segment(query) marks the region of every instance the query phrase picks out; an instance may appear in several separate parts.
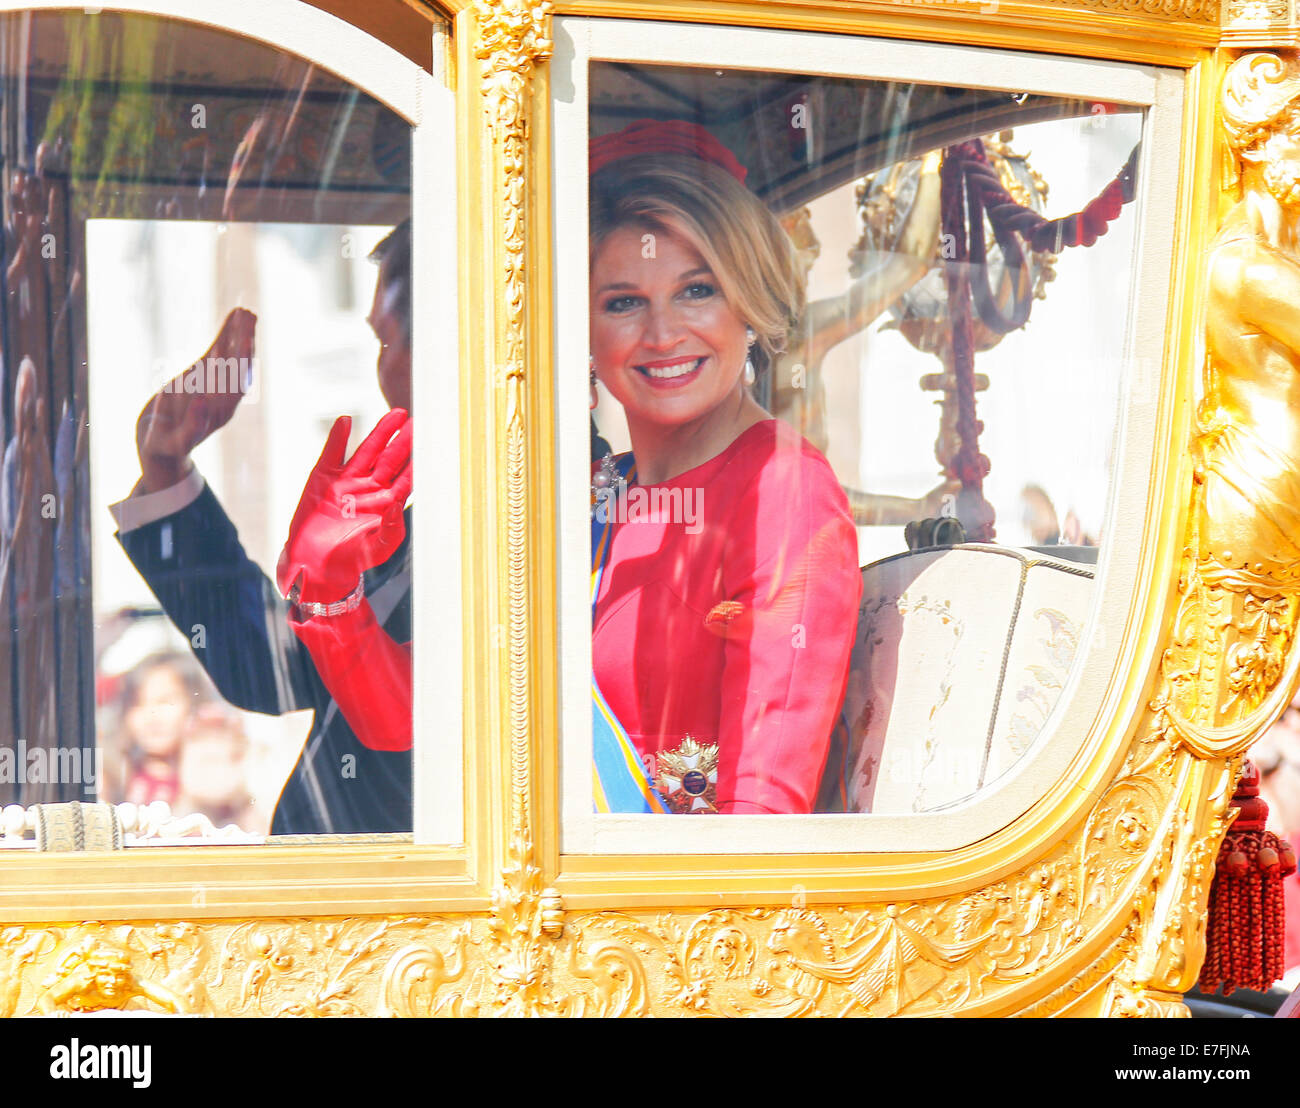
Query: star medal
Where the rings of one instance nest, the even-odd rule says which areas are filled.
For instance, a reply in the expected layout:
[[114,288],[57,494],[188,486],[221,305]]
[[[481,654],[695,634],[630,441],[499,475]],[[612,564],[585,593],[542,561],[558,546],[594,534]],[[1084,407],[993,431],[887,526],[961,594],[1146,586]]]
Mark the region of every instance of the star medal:
[[716,813],[718,745],[714,744],[699,744],[688,734],[676,750],[658,752],[656,787],[674,814]]

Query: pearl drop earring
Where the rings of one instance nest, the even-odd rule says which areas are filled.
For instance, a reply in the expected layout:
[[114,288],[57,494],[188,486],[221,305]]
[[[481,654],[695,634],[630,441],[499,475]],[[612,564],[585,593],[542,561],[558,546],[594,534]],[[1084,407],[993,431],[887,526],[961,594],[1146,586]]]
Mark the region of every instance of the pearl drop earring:
[[743,379],[745,386],[752,387],[756,380],[756,373],[752,358],[752,348],[758,338],[752,327],[746,326],[746,334],[747,350],[743,373]]

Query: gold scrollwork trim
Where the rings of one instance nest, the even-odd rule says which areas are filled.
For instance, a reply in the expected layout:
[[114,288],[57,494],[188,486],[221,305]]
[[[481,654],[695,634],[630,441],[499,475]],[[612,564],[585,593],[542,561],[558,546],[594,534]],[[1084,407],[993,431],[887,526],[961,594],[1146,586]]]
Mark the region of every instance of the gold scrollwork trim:
[[[1019,22],[1029,23],[1048,14],[1102,14],[1116,20],[1193,24],[1199,27],[1214,27],[1227,18],[1220,0],[844,0],[829,4],[815,0],[716,0],[707,4],[694,0],[555,0],[558,14],[619,18],[641,18],[733,23],[739,25],[854,29],[854,24],[883,16],[924,14],[995,26]],[[1236,0],[1238,8],[1252,0]]]
[[[913,903],[590,912],[565,916],[554,892],[544,887],[528,841],[516,839],[488,916],[355,918],[15,927],[0,933],[0,1010],[3,1014],[131,1008],[213,1015],[872,1015],[1009,1014],[1031,1006],[1041,1015],[1076,1002],[1080,988],[1137,960],[1144,936],[1140,921],[1123,922],[1135,890],[1158,889],[1172,858],[1171,841],[1192,840],[1184,821],[1163,811],[1193,758],[1185,750],[1173,758],[1144,757],[1112,784],[1072,839],[1024,871],[968,893]],[[1113,990],[1131,1008],[1146,992],[1131,972]],[[1168,740],[1155,737],[1148,753],[1170,752]],[[1093,950],[1092,936],[1098,932],[1113,936]],[[1148,937],[1167,942],[1166,927]]]
[[1234,46],[1284,46],[1296,42],[1300,27],[1294,0],[1226,0],[1222,10],[1222,27],[1224,44]]
[[330,919],[274,919],[228,922],[81,923],[77,925],[3,929],[0,933],[0,1016],[128,1010],[211,1016],[325,1016],[475,1014],[480,1002],[469,990],[469,956],[475,930],[482,934],[481,918],[391,917]]
[[508,706],[510,838],[509,859],[494,890],[486,934],[491,953],[491,1001],[495,1011],[510,1015],[542,1015],[555,1006],[549,987],[549,955],[552,939],[562,931],[562,908],[555,890],[541,888],[541,872],[533,860],[531,667],[526,430],[528,329],[526,224],[528,207],[527,151],[529,90],[535,65],[551,54],[550,5],[546,0],[477,0],[474,6],[483,103],[492,143],[491,211],[500,215],[501,238],[496,263],[500,315],[498,381],[505,391],[506,606],[508,629]]
[[530,782],[530,694],[525,406],[527,334],[526,299],[526,170],[527,100],[533,66],[552,52],[549,25],[551,5],[543,0],[476,0],[474,11],[478,34],[475,55],[481,66],[481,94],[493,145],[492,211],[500,213],[502,235],[497,286],[501,309],[500,360],[495,372],[505,389],[507,594],[508,644],[508,709],[510,756],[511,830],[515,836],[531,837]]
[[1069,7],[1110,13],[1151,15],[1210,24],[1218,22],[1220,17],[1219,0],[1034,0],[1039,4],[1058,7]]
[[516,837],[489,915],[105,924],[9,928],[0,933],[0,1015],[130,1009],[213,1015],[943,1015],[1070,1014],[1181,1015],[1177,994],[1190,985],[1201,955],[1199,921],[1235,766],[1198,759],[1158,726],[1153,711],[1120,772],[1067,842],[1013,876],[961,894],[908,903],[813,906],[584,912],[565,915],[554,891],[545,888],[529,842]]

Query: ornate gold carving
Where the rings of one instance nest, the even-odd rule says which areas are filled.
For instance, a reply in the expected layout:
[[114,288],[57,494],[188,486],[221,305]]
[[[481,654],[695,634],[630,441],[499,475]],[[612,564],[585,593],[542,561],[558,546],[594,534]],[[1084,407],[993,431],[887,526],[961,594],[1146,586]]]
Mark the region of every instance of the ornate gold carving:
[[[931,1014],[953,1011],[1024,987],[1060,949],[1079,943],[1078,898],[1068,868],[1036,867],[1016,880],[935,903],[812,910],[806,908],[585,914],[567,921],[557,943],[546,934],[546,896],[526,864],[508,873],[489,919],[408,918],[106,925],[8,931],[0,939],[6,964],[1,995],[8,1013],[141,1007],[208,1015],[686,1015]],[[84,971],[58,961],[68,949],[90,955]]]
[[[1158,757],[1128,765],[1093,807],[1079,831],[1046,857],[1005,880],[961,894],[910,903],[822,908],[799,907],[697,912],[573,913],[566,922],[567,968],[555,977],[568,1009],[590,1014],[673,1015],[939,1015],[959,1012],[1049,1014],[1075,1003],[1080,995],[1155,947],[1170,946],[1168,963],[1149,966],[1142,982],[1133,971],[1109,989],[1111,1014],[1181,1015],[1176,991],[1187,986],[1168,967],[1182,970],[1199,957],[1196,907],[1180,898],[1203,881],[1214,851],[1178,806],[1166,813],[1180,783]],[[1086,941],[1101,930],[1114,936],[1100,955],[1085,956]],[[1198,770],[1191,755],[1182,753],[1184,776]],[[1043,982],[1065,981],[1043,997]],[[1135,751],[1153,742],[1144,735],[1133,743]],[[1139,890],[1137,913],[1132,912],[1134,890]]]
[[147,979],[141,980],[136,977],[126,951],[110,943],[84,936],[60,948],[55,957],[55,972],[44,981],[38,1004],[40,1010],[47,1014],[59,1011],[90,1012],[108,1009],[123,1009],[136,998],[151,1001],[166,1012],[177,1013],[183,1011],[180,998],[164,987]]
[[554,1013],[556,1002],[550,983],[552,937],[562,930],[562,917],[557,918],[558,894],[541,888],[541,872],[534,863],[531,843],[518,836],[512,841],[511,860],[503,873],[503,883],[493,891],[492,914],[487,926],[492,948],[492,979],[495,990],[493,1000],[495,1011],[508,1016],[530,1016]]
[[1284,46],[1295,43],[1300,32],[1300,21],[1293,0],[1227,0],[1223,7],[1221,22],[1224,44],[1243,47]]
[[1286,707],[1300,675],[1300,651],[1293,647],[1300,591],[1300,546],[1295,538],[1300,477],[1300,420],[1294,404],[1300,380],[1300,256],[1295,247],[1300,221],[1300,149],[1292,135],[1300,110],[1300,71],[1272,53],[1242,56],[1227,70],[1221,97],[1228,150],[1241,166],[1242,199],[1227,215],[1210,249],[1204,397],[1198,415],[1195,486],[1175,619],[1145,735],[1131,749],[1125,770],[1177,778],[1156,862],[1138,899],[1138,916],[1146,925],[1131,958],[1119,971],[1110,1009],[1117,1014],[1159,1014],[1169,1004],[1161,995],[1190,988],[1204,955],[1203,917],[1216,852],[1228,825],[1227,808],[1243,752]]
[[[506,381],[519,383],[524,377],[525,323],[525,144],[527,125],[526,99],[534,65],[551,54],[552,45],[549,35],[550,3],[545,0],[476,0],[474,10],[480,32],[475,55],[481,63],[481,93],[499,164],[499,175],[494,183],[500,202],[498,209],[503,219],[504,265],[501,290],[505,311],[503,367]],[[519,417],[518,403],[510,409],[512,420]]]
[[527,327],[525,310],[528,92],[534,66],[552,52],[549,28],[551,5],[544,0],[475,0],[479,39],[475,53],[481,64],[481,89],[494,148],[493,207],[503,218],[503,269],[500,283],[503,355],[498,375],[506,390],[506,534],[508,569],[510,790],[510,849],[501,884],[493,891],[492,914],[486,925],[491,960],[492,1010],[504,1015],[534,1015],[554,1012],[556,1005],[549,986],[552,946],[565,927],[561,899],[554,889],[542,888],[541,871],[534,863],[531,802],[530,695],[525,403]]
[[478,1008],[467,992],[474,919],[450,920],[439,917],[393,917],[324,920],[276,919],[241,922],[118,924],[87,923],[70,927],[10,928],[0,934],[0,1016],[134,1009],[205,1015],[301,1016],[475,1014]]
[[[1199,23],[1217,23],[1219,19],[1219,0],[1086,0],[1086,7],[1105,12],[1119,12],[1144,16],[1163,16],[1172,20],[1186,20]],[[1037,3],[1059,4],[1080,7],[1074,0],[1037,0]]]
[[[1087,0],[1086,6],[1096,10],[1129,14],[1143,14],[1213,24],[1220,19],[1220,8],[1218,0]],[[1048,4],[1070,5],[1072,0],[1046,0]]]
[[454,956],[449,960],[440,951],[418,943],[413,943],[400,949],[387,963],[380,985],[380,999],[377,1016],[465,1016],[477,1013],[476,1005],[459,993],[436,997],[443,985],[459,981],[465,974],[467,966],[466,952],[472,927],[467,921],[455,933]]
[[[1111,967],[1134,948],[1135,929],[1122,921],[1134,880],[1159,860],[1164,839],[1157,834],[1173,782],[1147,767],[1142,773],[1124,775],[1109,787],[1076,835],[1027,869],[994,884],[957,895],[909,903],[827,908],[792,907],[686,913],[595,913],[570,915],[565,936],[588,952],[587,960],[570,954],[569,965],[584,966],[596,958],[618,970],[617,987],[606,977],[602,990],[591,993],[584,1011],[634,1010],[630,1014],[797,1015],[935,1015],[966,1011],[1008,1015],[1033,1001],[1034,985],[1051,980],[1054,967],[1079,960],[1081,975],[1093,964],[1080,958],[1087,938],[1108,925],[1117,937],[1103,963]],[[1043,1015],[1076,999],[1070,989],[1058,989],[1050,1001],[1036,1001]],[[561,985],[580,990],[587,978],[575,973]],[[657,985],[641,999],[646,981]]]
[[[489,917],[255,921],[12,929],[0,934],[0,999],[9,1015],[88,1005],[94,988],[59,967],[65,950],[100,952],[114,979],[103,1006],[142,1007],[218,1015],[743,1015],[1048,1014],[1073,1004],[1099,981],[1112,1015],[1179,1015],[1176,995],[1200,958],[1196,892],[1207,882],[1231,771],[1221,763],[1202,762],[1157,733],[1134,740],[1129,761],[1074,834],[1046,857],[1018,873],[983,888],[919,902],[810,908],[796,900],[786,908],[562,913],[526,842],[516,839]],[[1097,932],[1114,936],[1099,953],[1084,950]],[[1193,816],[1214,812],[1207,830]],[[1202,804],[1207,788],[1220,792]]]
[[1206,377],[1195,443],[1196,483],[1177,618],[1164,669],[1169,686],[1157,705],[1182,743],[1204,758],[1238,756],[1284,710],[1300,674],[1300,651],[1292,650],[1300,595],[1300,486],[1300,317],[1290,293],[1300,289],[1300,254],[1294,246],[1300,225],[1300,150],[1291,133],[1300,115],[1300,72],[1271,53],[1238,58],[1226,73],[1222,97],[1224,130],[1230,151],[1242,164],[1243,199],[1228,213],[1210,249]]
[[1122,1018],[1188,1018],[1190,1014],[1178,995],[1160,995],[1136,989],[1121,981],[1116,983],[1110,1001],[1110,1014]]
[[531,840],[529,766],[529,664],[527,562],[527,522],[524,411],[526,328],[525,303],[526,143],[527,121],[526,102],[533,66],[552,52],[549,28],[551,5],[543,0],[476,0],[474,11],[478,26],[478,43],[474,54],[481,64],[481,90],[494,148],[493,209],[503,219],[503,266],[499,286],[502,308],[501,355],[497,376],[506,389],[506,531],[508,568],[509,704],[512,834]]

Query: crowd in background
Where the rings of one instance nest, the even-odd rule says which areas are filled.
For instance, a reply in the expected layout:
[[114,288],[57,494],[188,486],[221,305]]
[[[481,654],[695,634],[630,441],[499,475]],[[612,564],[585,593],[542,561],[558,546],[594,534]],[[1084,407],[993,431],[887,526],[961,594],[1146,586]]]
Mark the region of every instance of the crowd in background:
[[218,828],[233,824],[247,833],[266,833],[269,813],[257,810],[248,779],[249,741],[236,712],[226,705],[188,652],[163,648],[149,654],[116,673],[100,668],[96,690],[99,741],[104,755],[99,800],[142,805],[165,801],[175,815],[203,814]]

